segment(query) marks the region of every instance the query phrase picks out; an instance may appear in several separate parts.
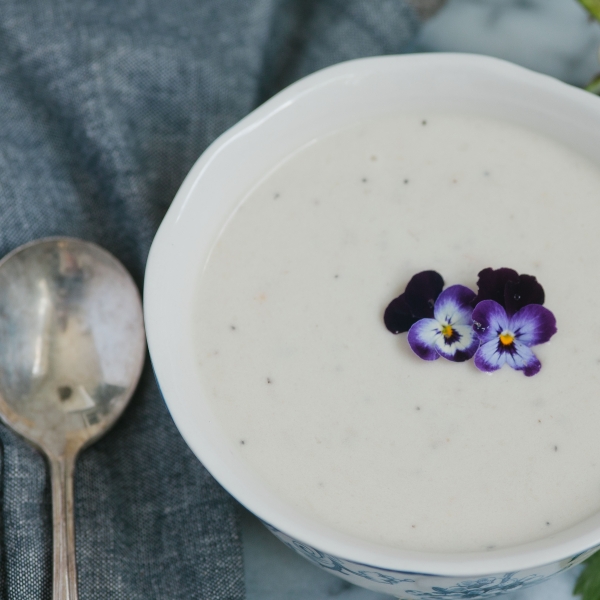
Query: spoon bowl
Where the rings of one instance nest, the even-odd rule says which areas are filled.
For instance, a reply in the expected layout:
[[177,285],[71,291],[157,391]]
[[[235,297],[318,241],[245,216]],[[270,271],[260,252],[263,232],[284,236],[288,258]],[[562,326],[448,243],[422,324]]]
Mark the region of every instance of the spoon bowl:
[[47,456],[52,471],[55,551],[54,598],[76,600],[76,587],[72,501],[72,476],[77,453],[105,433],[122,413],[138,382],[145,356],[145,340],[140,295],[130,275],[119,261],[97,245],[72,238],[48,238],[20,246],[0,262],[0,417],[6,424],[34,444]]

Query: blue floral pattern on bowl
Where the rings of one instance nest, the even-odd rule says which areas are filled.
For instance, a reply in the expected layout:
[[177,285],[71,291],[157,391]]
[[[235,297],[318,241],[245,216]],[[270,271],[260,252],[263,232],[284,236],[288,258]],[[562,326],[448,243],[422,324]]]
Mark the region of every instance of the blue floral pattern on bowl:
[[420,573],[401,572],[358,563],[330,555],[289,536],[263,521],[264,525],[287,546],[314,564],[352,583],[379,592],[390,594],[406,600],[482,600],[493,598],[544,582],[553,576],[582,562],[600,547],[593,548],[564,560],[534,569],[497,574],[475,578],[451,577]]
[[516,578],[514,573],[508,573],[501,577],[485,577],[474,580],[470,580],[462,581],[456,585],[446,588],[433,586],[431,592],[425,592],[414,590],[407,590],[407,594],[413,594],[416,598],[431,600],[440,598],[449,599],[472,599],[491,598],[519,590],[544,581],[552,576],[529,575],[521,578]]

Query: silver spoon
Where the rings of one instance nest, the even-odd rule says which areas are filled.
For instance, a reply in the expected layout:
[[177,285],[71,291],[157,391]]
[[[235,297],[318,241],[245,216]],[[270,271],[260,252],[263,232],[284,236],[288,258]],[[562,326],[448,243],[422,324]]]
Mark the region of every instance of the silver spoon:
[[140,296],[130,275],[118,260],[97,245],[72,238],[48,238],[21,246],[0,261],[0,417],[2,421],[38,447],[46,456],[50,465],[52,485],[54,565],[53,600],[77,600],[77,585],[73,507],[73,476],[76,457],[79,451],[99,438],[120,416],[136,387],[145,358],[145,341]]

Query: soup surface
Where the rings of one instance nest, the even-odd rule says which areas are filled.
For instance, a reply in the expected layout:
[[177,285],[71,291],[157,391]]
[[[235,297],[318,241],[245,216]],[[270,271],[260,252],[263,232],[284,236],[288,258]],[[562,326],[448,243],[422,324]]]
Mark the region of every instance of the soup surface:
[[[600,171],[597,166],[557,142],[511,124],[463,115],[407,115],[362,123],[309,144],[284,161],[250,190],[223,230],[199,279],[195,331],[201,382],[233,447],[272,491],[305,514],[343,532],[386,545],[426,551],[477,551],[533,541],[572,525],[600,509],[600,317],[599,227],[600,219]],[[546,291],[546,306],[556,315],[558,332],[550,342],[533,348],[544,367],[530,378],[506,366],[491,375],[478,371],[473,362],[423,361],[411,351],[406,334],[392,335],[383,325],[383,312],[417,271],[438,270],[448,285],[463,284],[476,291],[477,273],[487,267],[507,267],[536,276]]]

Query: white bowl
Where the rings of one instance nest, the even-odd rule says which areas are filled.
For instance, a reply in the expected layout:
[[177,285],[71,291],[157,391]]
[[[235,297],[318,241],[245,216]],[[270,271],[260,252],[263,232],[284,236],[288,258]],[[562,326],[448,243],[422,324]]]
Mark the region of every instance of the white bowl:
[[585,559],[600,542],[600,513],[562,532],[528,544],[481,553],[440,554],[393,549],[347,536],[299,514],[262,486],[230,446],[204,396],[195,363],[193,316],[197,282],[213,244],[240,197],[281,159],[309,141],[362,119],[392,114],[405,110],[468,112],[520,124],[557,139],[600,164],[600,100],[591,94],[497,59],[461,54],[431,54],[368,58],[340,64],[306,77],[273,97],[217,139],[197,161],[178,192],[154,240],[148,262],[145,285],[145,316],[150,353],[159,385],[176,424],[188,445],[215,478],[238,500],[265,522],[280,539],[309,559],[354,583],[379,591],[408,598],[486,598],[536,583]]

